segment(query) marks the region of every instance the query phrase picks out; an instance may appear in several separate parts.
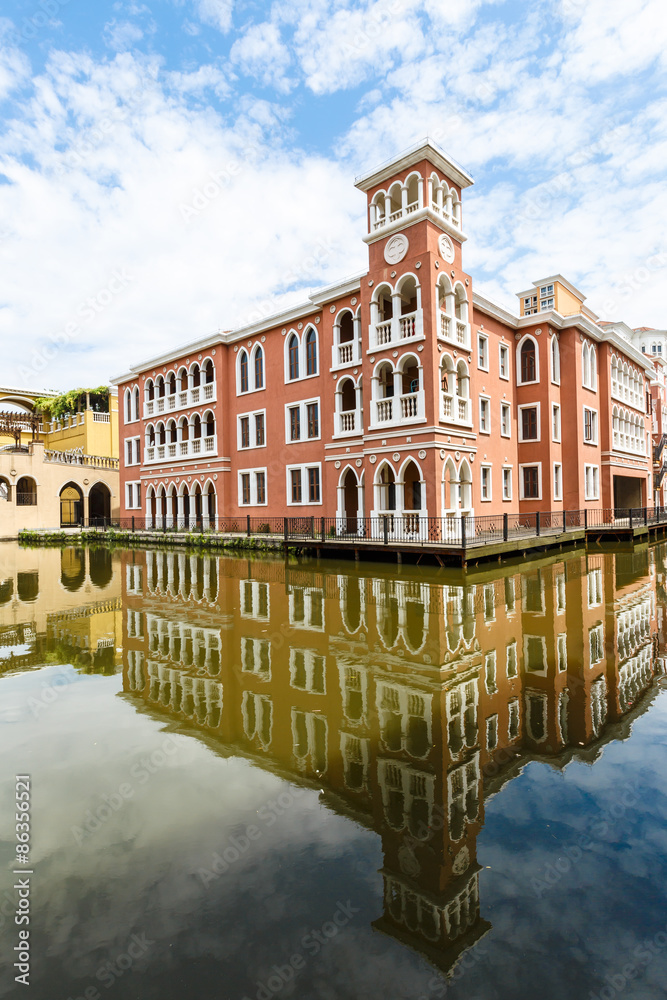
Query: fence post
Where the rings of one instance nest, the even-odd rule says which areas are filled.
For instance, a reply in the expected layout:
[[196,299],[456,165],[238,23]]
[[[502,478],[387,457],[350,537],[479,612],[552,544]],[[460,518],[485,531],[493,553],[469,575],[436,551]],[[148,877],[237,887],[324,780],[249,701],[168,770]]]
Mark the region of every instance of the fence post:
[[540,511],[536,512],[536,536],[540,536]]
[[503,515],[503,541],[508,541],[508,514],[505,512]]
[[248,513],[246,516],[246,524],[247,536],[250,537],[251,533],[250,519],[250,515]]
[[648,509],[646,505],[644,508],[644,526],[646,526],[648,522],[648,516],[647,511]]
[[461,539],[462,549],[466,549],[466,519],[464,515],[461,515]]
[[315,518],[312,514],[311,517],[311,535],[312,539],[315,539]]
[[563,510],[563,533],[565,533],[567,529],[567,517],[566,512],[567,511]]
[[134,514],[131,518],[131,530],[133,534],[135,531],[135,517]]
[[587,529],[588,525],[587,507],[584,510],[584,528]]
[[284,525],[284,540],[286,544],[288,540],[288,521],[287,517],[283,517]]
[[321,541],[324,542],[325,540],[325,519],[322,515],[321,520]]
[[633,525],[632,508],[629,508],[628,511],[629,523],[629,527],[632,531]]
[[384,514],[383,517],[383,526],[384,544],[388,546],[388,515]]

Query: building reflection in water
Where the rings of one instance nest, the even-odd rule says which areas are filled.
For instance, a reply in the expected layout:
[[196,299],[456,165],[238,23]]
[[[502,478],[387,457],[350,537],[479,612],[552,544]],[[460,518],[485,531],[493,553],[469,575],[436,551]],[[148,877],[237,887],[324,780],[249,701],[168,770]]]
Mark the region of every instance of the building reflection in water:
[[573,757],[593,762],[607,741],[628,735],[630,721],[649,704],[652,678],[664,668],[658,643],[662,606],[656,614],[656,588],[663,593],[654,551],[551,558],[520,572],[477,576],[462,585],[462,576],[434,573],[429,584],[417,570],[405,570],[399,578],[376,576],[367,568],[356,575],[285,566],[281,563],[198,556],[166,551],[130,552],[122,555],[125,695],[203,735],[223,755],[241,755],[294,781],[320,788],[329,807],[374,828],[383,840],[384,909],[374,926],[419,950],[444,972],[491,927],[480,915],[476,841],[484,820],[484,802],[531,759],[563,768]]
[[107,549],[70,546],[63,548],[21,548],[15,545],[3,545],[0,554],[0,674],[51,664],[72,664],[85,672],[112,673],[120,669],[122,632],[121,597],[121,560]]

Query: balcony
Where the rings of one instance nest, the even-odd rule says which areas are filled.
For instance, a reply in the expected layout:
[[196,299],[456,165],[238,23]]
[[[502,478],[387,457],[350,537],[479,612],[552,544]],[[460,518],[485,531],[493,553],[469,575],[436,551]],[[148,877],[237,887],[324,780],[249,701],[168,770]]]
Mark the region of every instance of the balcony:
[[146,400],[144,404],[144,418],[152,417],[177,410],[199,405],[203,403],[214,403],[216,399],[216,382],[212,382],[151,400]]
[[470,399],[459,397],[445,392],[441,392],[441,420],[450,423],[458,423],[471,425],[471,403]]
[[197,438],[186,441],[170,442],[163,444],[147,445],[144,452],[145,464],[153,464],[171,461],[178,461],[190,458],[203,456],[213,456],[217,454],[217,434],[207,437]]
[[335,425],[334,436],[337,437],[361,434],[363,427],[362,415],[360,410],[348,410],[335,413]]
[[446,314],[441,312],[440,317],[440,323],[438,334],[439,339],[444,340],[450,344],[470,350],[470,327],[468,323],[457,317],[453,318]]
[[[388,213],[384,209],[375,219],[370,226],[373,233],[379,232],[388,226],[392,226],[414,214],[422,208],[420,201],[416,200]],[[444,220],[448,225],[460,230],[461,226],[460,219],[456,218],[452,210],[452,206],[450,202],[439,205],[437,201],[432,200],[427,208],[439,218]],[[375,207],[379,211],[379,206]]]
[[332,367],[337,368],[361,363],[361,357],[360,346],[357,339],[333,345],[332,350]]
[[371,426],[377,427],[391,425],[399,425],[425,419],[425,402],[423,389],[416,392],[406,393],[397,396],[373,400],[371,408],[372,422]]
[[402,346],[405,342],[421,336],[423,332],[421,309],[417,311],[379,322],[372,329],[370,351],[383,347]]

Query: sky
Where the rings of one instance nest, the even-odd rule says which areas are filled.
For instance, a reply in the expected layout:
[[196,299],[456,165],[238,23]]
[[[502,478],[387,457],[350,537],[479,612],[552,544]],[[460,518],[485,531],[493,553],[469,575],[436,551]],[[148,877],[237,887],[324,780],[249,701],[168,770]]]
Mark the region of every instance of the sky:
[[532,4],[501,0],[152,0],[146,3],[73,0],[3,0],[0,32],[0,384],[61,389],[102,383],[161,351],[263,318],[307,297],[308,291],[366,269],[365,196],[354,188],[355,177],[428,135],[471,173],[476,184],[464,193],[465,266],[476,290],[516,313],[516,294],[544,276],[560,272],[584,292],[588,305],[603,319],[624,320],[632,326],[667,327],[663,291],[667,269],[665,164],[667,160],[667,20],[661,0],[539,0]]

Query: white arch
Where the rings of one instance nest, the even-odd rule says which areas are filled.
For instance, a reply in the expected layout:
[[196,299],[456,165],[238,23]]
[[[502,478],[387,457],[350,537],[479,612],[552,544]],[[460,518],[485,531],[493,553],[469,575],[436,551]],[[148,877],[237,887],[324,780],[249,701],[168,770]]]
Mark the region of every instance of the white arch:
[[[515,356],[517,377],[517,384],[530,384],[540,381],[540,365],[539,350],[537,340],[530,333],[526,333],[519,341],[516,346],[516,352]],[[535,378],[524,382],[522,378],[521,359],[521,353],[524,345],[527,341],[531,342],[533,346],[535,355]]]

